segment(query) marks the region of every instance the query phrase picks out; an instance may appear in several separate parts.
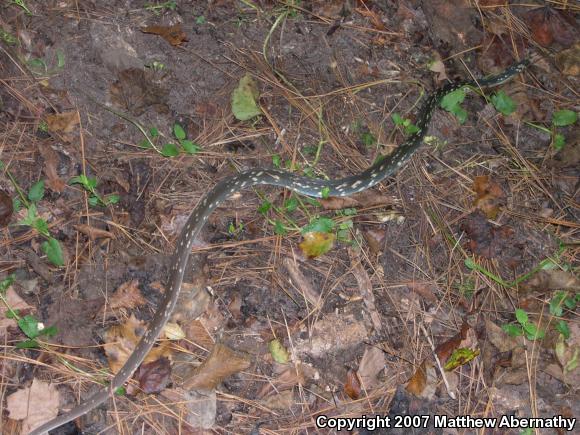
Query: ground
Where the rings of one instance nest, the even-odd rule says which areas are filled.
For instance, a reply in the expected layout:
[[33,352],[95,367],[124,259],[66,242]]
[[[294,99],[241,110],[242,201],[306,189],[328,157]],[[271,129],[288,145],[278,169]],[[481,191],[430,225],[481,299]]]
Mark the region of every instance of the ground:
[[[390,416],[395,423],[402,415],[497,417],[579,417],[578,228],[578,11],[577,6],[557,1],[549,6],[496,1],[239,1],[67,1],[5,2],[0,8],[0,185],[1,263],[0,337],[3,343],[0,391],[3,433],[24,433],[100,390],[129,355],[161,300],[177,236],[194,205],[219,181],[246,169],[275,167],[322,179],[355,175],[409,138],[425,97],[449,80],[468,80],[498,73],[525,56],[533,60],[525,72],[494,89],[471,89],[460,108],[435,111],[422,147],[392,178],[354,197],[313,200],[284,189],[261,186],[234,194],[213,213],[195,244],[178,306],[159,344],[123,391],[95,410],[60,429],[58,433],[311,433],[319,417]],[[247,73],[257,88],[260,114],[244,121],[232,113],[232,94]],[[305,226],[315,223],[314,250],[330,240],[333,247],[322,255],[309,255]],[[497,433],[532,433],[520,428],[496,428]],[[429,419],[430,433],[465,432],[435,427]]]

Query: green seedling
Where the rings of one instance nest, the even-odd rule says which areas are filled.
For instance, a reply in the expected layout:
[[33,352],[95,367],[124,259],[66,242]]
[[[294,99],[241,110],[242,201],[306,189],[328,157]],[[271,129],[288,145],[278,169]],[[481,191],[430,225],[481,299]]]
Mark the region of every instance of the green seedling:
[[514,101],[502,90],[501,90],[491,96],[491,102],[495,109],[499,112],[506,116],[507,116],[514,112],[517,107]]
[[0,40],[1,40],[8,45],[16,45],[18,41],[18,39],[13,35],[1,28],[0,29]]
[[[556,291],[549,304],[549,308],[550,314],[556,317],[562,317],[564,313],[564,308],[574,311],[580,302],[580,293],[572,294],[566,291]],[[566,320],[559,320],[554,326],[557,331],[566,339],[570,338],[570,330]]]
[[51,75],[56,74],[64,68],[65,64],[65,58],[63,52],[57,49],[56,54],[56,65],[50,69],[44,59],[38,58],[33,58],[27,61],[27,65],[31,72],[38,75]]
[[404,131],[407,136],[411,135],[419,131],[418,127],[412,123],[410,119],[403,118],[397,113],[392,113],[391,117],[395,125],[398,126],[402,127]]
[[525,335],[527,339],[532,341],[539,339],[543,339],[545,335],[545,331],[539,329],[537,325],[529,321],[528,314],[522,309],[515,309],[515,315],[517,324],[508,324],[502,325],[502,329],[509,335],[515,337]]
[[237,225],[237,226],[232,222],[231,222],[228,227],[228,232],[231,237],[241,234],[244,230],[244,226],[240,221]]
[[195,21],[197,25],[202,25],[206,23],[206,19],[203,15],[199,15],[201,16],[196,17]]
[[69,184],[72,185],[78,184],[79,185],[90,194],[88,199],[89,205],[94,206],[100,205],[105,206],[112,205],[118,203],[120,199],[120,196],[116,194],[112,194],[102,197],[97,193],[96,188],[98,183],[96,177],[88,177],[84,174],[73,177],[69,180]]
[[58,333],[56,327],[52,326],[47,328],[34,316],[29,314],[27,315],[21,316],[18,310],[11,307],[8,302],[6,296],[7,289],[13,284],[15,280],[14,275],[11,275],[0,282],[0,300],[7,309],[6,317],[16,321],[20,330],[29,338],[16,344],[16,347],[20,349],[37,348],[41,346],[37,340],[41,336],[52,337]]
[[377,141],[376,137],[370,132],[366,131],[368,132],[363,132],[361,135],[361,140],[363,144],[367,147],[371,147],[375,145],[376,145]]
[[[23,203],[27,210],[27,216],[16,224],[30,227],[37,231],[40,235],[47,239],[41,243],[41,248],[51,263],[57,266],[64,266],[64,256],[59,241],[53,238],[49,232],[48,223],[42,217],[38,216],[37,207],[37,203],[43,199],[44,195],[44,181],[40,180],[32,185],[26,197],[23,194],[19,187],[16,188],[20,196],[20,200],[14,200],[15,210],[20,208]],[[13,184],[17,186],[16,182],[10,174],[8,173]]]
[[459,88],[452,92],[445,95],[441,101],[440,106],[447,111],[455,115],[461,125],[466,122],[467,116],[467,112],[461,105],[465,98],[466,94],[466,88]]
[[152,62],[145,65],[146,67],[151,69],[155,71],[161,71],[165,69],[167,67],[162,62],[156,61],[152,61]]
[[572,125],[576,123],[578,118],[577,112],[565,109],[554,112],[552,119],[552,127],[551,131],[552,137],[552,143],[555,149],[559,151],[565,146],[565,138],[563,134],[555,132],[557,127],[564,127]]
[[201,149],[200,145],[188,139],[187,138],[185,131],[180,125],[176,123],[173,128],[173,133],[176,138],[183,149],[187,154],[197,154]]

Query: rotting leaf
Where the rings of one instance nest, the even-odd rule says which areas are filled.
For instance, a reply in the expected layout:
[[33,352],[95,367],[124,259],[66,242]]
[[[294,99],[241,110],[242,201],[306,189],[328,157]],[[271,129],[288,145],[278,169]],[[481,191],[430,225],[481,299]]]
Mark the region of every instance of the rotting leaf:
[[371,346],[366,348],[357,371],[360,381],[365,390],[368,391],[378,386],[380,382],[379,379],[379,375],[384,368],[386,363],[385,354],[382,350],[375,346]]
[[303,241],[299,245],[300,248],[305,256],[309,258],[315,258],[326,253],[327,252],[332,249],[335,237],[333,233],[309,232],[303,235]]
[[580,42],[576,42],[573,47],[562,51],[555,55],[555,62],[559,70],[564,74],[569,76],[580,77]]
[[351,399],[356,400],[361,396],[362,389],[360,380],[356,371],[352,369],[348,369],[346,376],[346,379],[344,387],[344,391],[346,395],[348,395]]
[[132,280],[124,283],[119,286],[108,300],[107,305],[107,310],[126,309],[132,309],[147,303],[144,297],[143,297],[139,288],[139,280]]
[[495,219],[501,206],[505,205],[506,196],[500,185],[486,175],[482,176],[477,176],[474,181],[473,188],[477,195],[473,205],[478,209],[482,210],[488,219]]
[[481,354],[479,349],[463,348],[455,349],[443,367],[446,371],[450,371],[462,365],[466,364]]
[[141,390],[147,394],[159,393],[165,389],[170,382],[171,366],[169,359],[166,357],[162,357],[157,360],[142,364],[136,374],[136,380],[138,380]]
[[252,76],[247,72],[240,80],[237,88],[233,90],[231,102],[233,115],[240,121],[247,121],[261,114],[262,112],[258,104],[259,94],[258,87]]
[[156,25],[148,26],[141,28],[142,33],[154,34],[160,36],[168,42],[173,46],[179,46],[184,42],[188,42],[187,36],[183,30],[180,23],[170,26],[164,26]]
[[49,131],[55,132],[70,133],[73,131],[79,122],[79,119],[77,111],[69,111],[71,112],[66,112],[54,114],[49,114],[45,116],[45,120],[47,124]]

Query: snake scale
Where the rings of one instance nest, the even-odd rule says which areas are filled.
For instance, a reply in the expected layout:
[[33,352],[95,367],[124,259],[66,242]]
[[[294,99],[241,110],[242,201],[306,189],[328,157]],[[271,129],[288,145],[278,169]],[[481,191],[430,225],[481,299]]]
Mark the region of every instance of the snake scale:
[[449,83],[443,86],[430,95],[421,106],[417,119],[417,131],[412,135],[390,155],[380,159],[367,169],[359,174],[335,180],[326,180],[310,178],[277,169],[255,169],[244,171],[232,177],[222,180],[210,191],[206,194],[192,211],[177,240],[168,281],[168,288],[147,330],[124,365],[113,378],[110,385],[70,411],[51,420],[32,431],[31,435],[43,434],[87,413],[105,401],[131,377],[153,346],[155,341],[170,317],[177,301],[193,242],[204,226],[210,214],[230,195],[242,189],[257,185],[272,185],[286,188],[301,194],[313,197],[332,196],[348,196],[367,189],[377,184],[394,173],[409,160],[421,144],[434,111],[444,96],[461,87],[473,87],[488,88],[502,84],[524,70],[530,64],[527,59],[514,64],[499,74],[478,80]]

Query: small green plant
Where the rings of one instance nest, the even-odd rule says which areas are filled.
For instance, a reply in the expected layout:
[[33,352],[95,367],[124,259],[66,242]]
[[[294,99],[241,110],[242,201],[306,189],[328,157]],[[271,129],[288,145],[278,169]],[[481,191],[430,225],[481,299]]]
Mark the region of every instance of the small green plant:
[[397,113],[392,113],[391,117],[395,125],[398,126],[402,127],[404,131],[407,136],[411,135],[419,131],[418,127],[412,123],[410,119],[403,118]]
[[15,45],[18,41],[16,37],[8,32],[7,33],[4,29],[0,28],[0,40],[1,40],[8,45]]
[[91,194],[88,199],[89,205],[94,206],[100,205],[105,206],[112,205],[118,203],[120,199],[120,196],[116,194],[112,194],[102,197],[97,193],[96,188],[98,183],[96,177],[88,177],[84,174],[73,177],[69,180],[69,184],[72,185],[78,184],[85,190]]
[[[564,313],[563,311],[565,307],[572,312],[580,302],[580,293],[572,294],[566,291],[556,291],[549,304],[549,310],[551,315],[558,317],[562,317]],[[566,320],[559,320],[554,327],[566,339],[570,338],[570,330]]]
[[186,134],[184,130],[180,125],[176,123],[173,128],[174,135],[183,149],[187,154],[197,154],[202,148],[196,143],[186,138]]
[[511,98],[502,90],[501,90],[491,96],[491,102],[495,109],[504,115],[507,116],[515,111],[517,106]]
[[361,140],[363,144],[367,147],[371,147],[377,144],[377,140],[376,138],[371,132],[367,131],[361,134]]
[[244,229],[244,226],[242,222],[238,222],[237,226],[232,222],[231,221],[228,227],[228,232],[231,237],[235,236],[242,233]]
[[0,299],[7,309],[6,318],[13,319],[17,322],[19,329],[29,338],[16,344],[16,347],[20,349],[36,348],[41,347],[36,339],[42,336],[53,337],[57,332],[56,327],[52,326],[47,328],[32,315],[29,314],[22,316],[18,310],[11,307],[8,302],[6,296],[7,289],[13,284],[15,280],[14,275],[11,275],[1,281],[0,282]]
[[[28,226],[36,230],[42,236],[47,239],[41,243],[41,249],[45,254],[50,262],[57,266],[64,266],[64,256],[59,242],[50,235],[48,225],[45,219],[39,216],[37,210],[37,203],[43,199],[44,195],[44,181],[40,180],[32,185],[26,198],[22,193],[19,187],[17,187],[20,197],[20,201],[14,201],[15,209],[20,209],[23,203],[27,210],[27,216],[16,224],[21,225]],[[16,182],[10,174],[9,177],[14,185],[17,186]]]
[[457,118],[460,124],[462,124],[466,121],[467,117],[467,112],[461,105],[465,98],[466,94],[466,89],[462,87],[451,92],[444,96],[441,101],[440,106],[447,111],[455,115]]
[[539,339],[543,339],[545,335],[545,331],[539,329],[537,325],[529,321],[528,315],[525,310],[519,308],[515,310],[515,315],[517,324],[508,324],[502,325],[502,329],[509,335],[514,337],[518,336],[525,335],[527,339],[532,341]]
[[155,71],[161,71],[165,69],[166,67],[164,63],[155,60],[145,65],[146,67],[151,69]]
[[55,74],[59,72],[64,68],[65,64],[65,60],[64,53],[58,49],[56,52],[56,65],[53,67],[49,67],[45,60],[40,58],[32,58],[27,61],[27,65],[30,70],[35,74],[40,75],[51,75]]
[[554,112],[552,119],[552,127],[551,131],[552,135],[552,142],[555,149],[559,151],[565,146],[565,138],[563,134],[555,132],[557,127],[563,127],[575,124],[578,118],[577,112],[565,109]]
[[197,25],[202,25],[206,23],[206,19],[203,15],[199,15],[201,16],[196,17],[195,21]]

